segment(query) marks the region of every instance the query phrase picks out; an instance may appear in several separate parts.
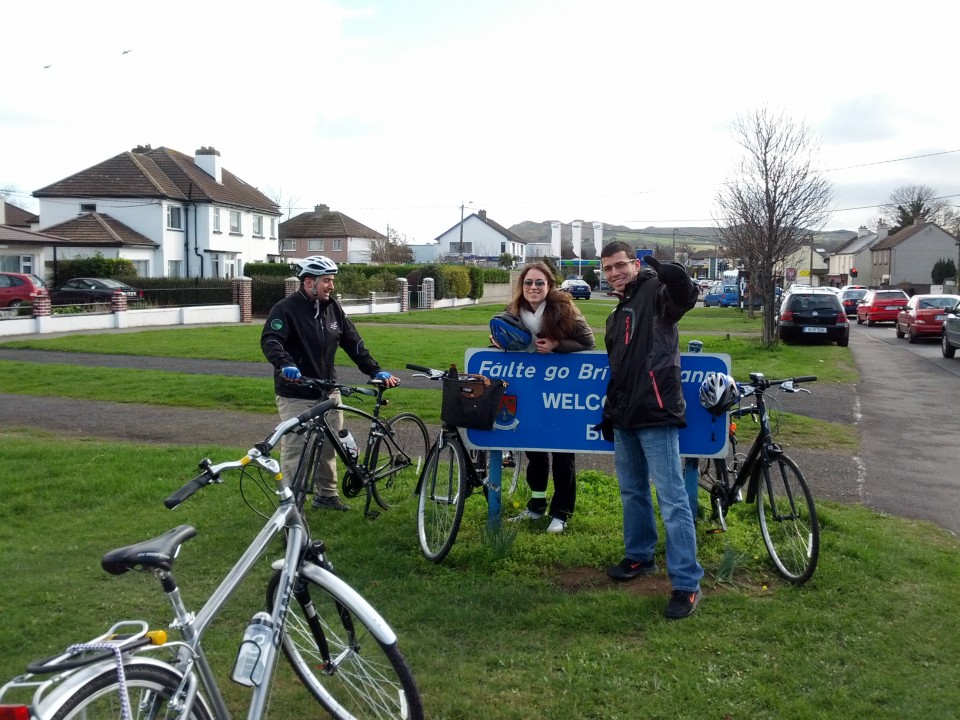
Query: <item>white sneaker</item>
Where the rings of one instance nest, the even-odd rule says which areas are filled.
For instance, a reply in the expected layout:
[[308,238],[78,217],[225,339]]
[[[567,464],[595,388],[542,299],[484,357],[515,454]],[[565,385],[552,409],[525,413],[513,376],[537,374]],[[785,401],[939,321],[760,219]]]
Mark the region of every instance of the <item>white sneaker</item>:
[[518,522],[526,520],[537,520],[543,517],[543,513],[537,513],[526,509],[519,514],[507,520],[510,522]]
[[547,533],[557,534],[562,533],[565,529],[567,523],[559,518],[553,517],[549,525],[546,530]]

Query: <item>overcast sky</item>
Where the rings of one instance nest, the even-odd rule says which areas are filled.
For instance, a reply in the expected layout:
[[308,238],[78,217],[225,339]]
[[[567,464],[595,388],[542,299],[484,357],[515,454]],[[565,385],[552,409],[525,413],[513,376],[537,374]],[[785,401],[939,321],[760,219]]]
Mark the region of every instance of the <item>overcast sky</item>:
[[428,242],[459,221],[462,202],[506,226],[525,220],[600,221],[634,227],[711,225],[718,186],[732,175],[740,152],[729,129],[737,116],[765,106],[809,126],[822,140],[820,160],[838,194],[827,229],[853,229],[873,222],[893,188],[923,183],[960,205],[960,93],[953,87],[957,77],[960,3],[944,0],[852,2],[847,0],[763,1],[531,0],[273,0],[131,2],[127,0],[34,0],[4,6],[0,63],[5,90],[0,100],[0,188],[16,188],[18,203],[37,210],[31,192],[143,143],[191,154],[202,145],[218,148],[224,167],[299,212],[322,202],[381,232],[393,227],[413,242]]

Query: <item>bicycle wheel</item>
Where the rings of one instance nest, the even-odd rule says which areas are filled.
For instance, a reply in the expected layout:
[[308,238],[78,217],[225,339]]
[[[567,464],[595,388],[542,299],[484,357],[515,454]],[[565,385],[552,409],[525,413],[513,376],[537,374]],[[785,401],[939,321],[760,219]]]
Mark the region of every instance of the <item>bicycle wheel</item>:
[[516,492],[521,474],[524,455],[522,451],[516,450],[514,451],[504,451],[504,455],[503,475],[504,479],[509,478],[510,482],[506,493],[511,494]]
[[[423,717],[422,702],[411,671],[395,643],[382,644],[363,621],[364,614],[355,613],[349,605],[349,598],[342,598],[308,578],[299,576],[294,587],[294,596],[285,619],[281,647],[295,673],[314,698],[335,718],[398,718],[418,720]],[[272,612],[281,574],[278,570],[272,577],[267,587],[267,605]]]
[[379,505],[386,509],[414,496],[417,482],[423,469],[430,443],[427,429],[423,421],[413,413],[400,413],[386,422],[391,438],[378,437],[371,452],[370,467],[374,480],[372,488],[374,498]]
[[447,555],[455,540],[462,518],[467,489],[467,472],[465,451],[458,439],[449,443],[445,438],[435,446],[428,457],[421,483],[417,516],[419,541],[423,553],[428,560],[439,562]]
[[308,433],[292,482],[288,482],[289,488],[293,491],[298,509],[303,510],[307,495],[313,491],[313,479],[316,473],[316,467],[319,461],[320,448],[319,443],[322,439],[322,431],[318,428],[313,428]]
[[[167,703],[180,685],[180,676],[171,670],[161,666],[134,661],[124,666],[126,692],[133,720],[157,720],[183,717]],[[112,664],[104,664],[102,673],[91,678],[78,687],[74,693],[64,701],[50,720],[87,720],[94,717],[98,720],[121,719],[122,709],[119,684],[116,669]],[[210,716],[199,695],[193,705],[189,720],[210,720]]]
[[814,502],[804,477],[794,461],[788,457],[781,455],[764,468],[757,488],[757,506],[762,535],[769,554],[779,573],[791,583],[799,584],[808,580],[816,569],[819,553],[819,527]]

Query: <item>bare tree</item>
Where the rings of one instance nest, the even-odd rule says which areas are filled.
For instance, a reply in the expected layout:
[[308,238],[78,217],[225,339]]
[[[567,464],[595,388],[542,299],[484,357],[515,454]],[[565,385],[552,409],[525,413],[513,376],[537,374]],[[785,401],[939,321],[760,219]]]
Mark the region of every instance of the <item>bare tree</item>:
[[750,288],[763,299],[763,343],[768,346],[776,343],[774,322],[775,284],[774,269],[811,240],[812,233],[822,228],[829,216],[828,210],[834,198],[832,187],[815,163],[819,142],[808,127],[783,115],[763,108],[737,118],[732,128],[735,139],[745,152],[734,175],[716,195],[719,241],[741,260],[748,275]]
[[403,264],[413,262],[414,254],[407,241],[407,237],[396,230],[388,227],[387,235],[383,239],[370,239],[370,263],[390,263]]
[[896,188],[890,195],[886,204],[881,207],[881,214],[890,227],[889,234],[891,235],[919,221],[933,221],[944,227],[956,224],[956,213],[945,199],[938,197],[937,190],[925,185],[908,185]]

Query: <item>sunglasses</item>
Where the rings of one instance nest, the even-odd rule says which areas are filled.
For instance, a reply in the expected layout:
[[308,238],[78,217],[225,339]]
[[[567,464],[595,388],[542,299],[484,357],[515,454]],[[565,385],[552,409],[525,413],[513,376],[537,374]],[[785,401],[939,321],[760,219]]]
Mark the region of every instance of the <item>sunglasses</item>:
[[526,287],[534,286],[538,287],[542,287],[546,285],[547,281],[539,279],[537,280],[532,280],[528,279],[523,281],[523,285]]

